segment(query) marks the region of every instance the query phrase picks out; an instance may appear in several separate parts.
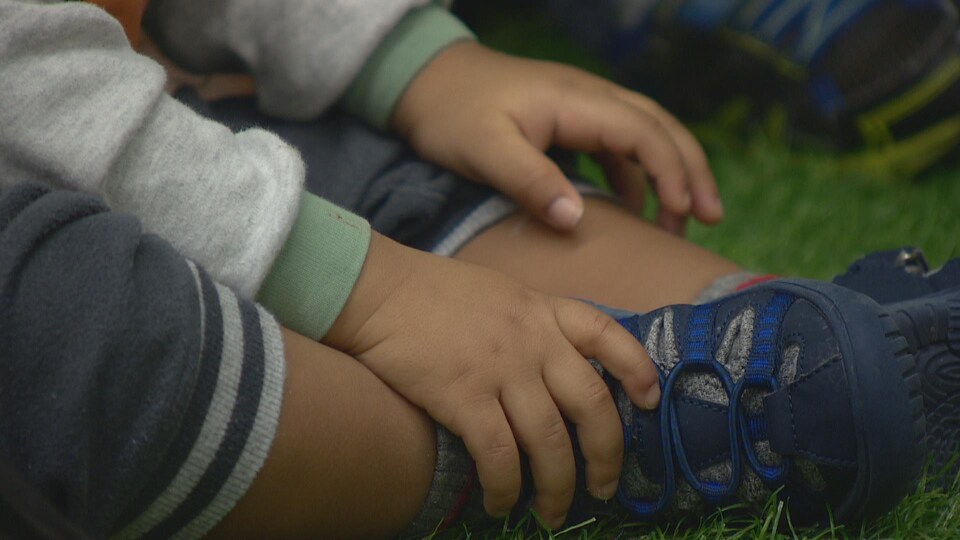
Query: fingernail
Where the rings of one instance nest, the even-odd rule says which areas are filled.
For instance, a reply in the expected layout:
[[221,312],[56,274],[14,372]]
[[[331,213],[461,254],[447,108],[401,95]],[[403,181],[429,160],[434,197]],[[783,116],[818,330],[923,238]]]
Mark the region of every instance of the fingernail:
[[556,225],[565,228],[571,228],[577,225],[581,218],[583,213],[583,207],[567,197],[559,197],[552,202],[548,209],[548,215],[550,220]]
[[509,514],[509,509],[497,508],[490,508],[485,502],[484,507],[485,512],[491,517],[495,519],[506,518]]
[[500,519],[505,518],[509,516],[509,509],[498,509],[492,511],[488,510],[487,513],[492,517],[496,519]]
[[692,204],[692,196],[690,192],[686,191],[683,198],[684,199],[684,203],[685,208],[690,208]]
[[661,395],[661,391],[659,385],[655,384],[648,390],[644,400],[644,405],[646,409],[651,410],[656,409],[660,401]]
[[618,483],[616,480],[596,490],[593,494],[594,498],[603,501],[607,501],[613,498],[616,492]]
[[714,193],[713,196],[714,203],[717,210],[721,215],[724,212],[724,208],[722,200],[719,194],[720,193]]

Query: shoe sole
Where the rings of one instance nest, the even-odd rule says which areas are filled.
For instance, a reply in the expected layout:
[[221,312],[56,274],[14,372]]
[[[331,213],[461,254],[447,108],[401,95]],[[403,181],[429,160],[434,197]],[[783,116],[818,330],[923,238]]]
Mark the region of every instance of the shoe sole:
[[926,430],[921,391],[921,379],[914,356],[896,321],[878,304],[866,296],[833,284],[808,280],[792,279],[775,281],[756,287],[787,291],[814,304],[831,324],[836,333],[851,392],[851,409],[855,420],[859,467],[856,480],[850,494],[832,514],[837,522],[858,522],[880,516],[894,507],[902,498],[913,490],[921,475],[926,451],[924,441]]
[[957,479],[960,472],[960,460],[956,457],[960,449],[960,286],[931,295],[888,305],[885,309],[914,352],[926,421],[927,445],[932,460],[930,472],[933,476],[933,486],[947,488]]

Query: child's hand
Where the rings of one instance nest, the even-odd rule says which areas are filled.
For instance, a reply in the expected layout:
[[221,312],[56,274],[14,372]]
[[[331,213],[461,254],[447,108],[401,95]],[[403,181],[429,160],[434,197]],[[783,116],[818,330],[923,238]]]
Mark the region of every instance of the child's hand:
[[583,204],[579,194],[544,152],[551,144],[596,154],[611,183],[633,210],[642,210],[646,177],[650,179],[661,203],[658,222],[668,230],[681,234],[688,214],[707,224],[721,220],[723,213],[715,181],[700,144],[677,120],[649,98],[572,67],[506,56],[471,41],[451,45],[423,69],[401,98],[390,123],[425,158],[465,176],[487,184],[507,194],[526,209],[557,229],[572,229],[582,216]]
[[583,357],[594,357],[620,381],[635,404],[652,409],[660,397],[655,368],[641,345],[613,319],[579,301],[551,297],[532,290],[497,272],[409,249],[375,234],[361,276],[343,312],[324,342],[356,357],[382,380],[463,439],[476,463],[488,513],[504,516],[517,501],[521,483],[518,444],[529,456],[537,493],[535,508],[554,527],[562,523],[575,490],[575,468],[572,447],[561,413],[575,424],[585,461],[587,485],[592,495],[607,499],[614,494],[623,460],[623,439],[620,419],[607,386]]

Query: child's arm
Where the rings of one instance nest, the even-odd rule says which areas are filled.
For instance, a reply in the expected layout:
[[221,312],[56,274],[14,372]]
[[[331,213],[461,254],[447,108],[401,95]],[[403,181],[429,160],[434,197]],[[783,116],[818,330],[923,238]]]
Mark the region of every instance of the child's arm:
[[514,58],[475,44],[468,29],[442,8],[422,1],[353,4],[335,10],[329,3],[295,0],[266,4],[229,0],[204,3],[202,11],[190,0],[167,0],[155,4],[147,14],[148,28],[167,53],[184,66],[198,72],[248,69],[255,76],[261,109],[272,115],[300,119],[315,118],[337,100],[343,108],[381,128],[391,127],[408,139],[423,157],[470,178],[492,185],[550,224],[563,230],[575,226],[583,207],[578,193],[542,151],[554,144],[595,154],[618,192],[632,209],[642,210],[648,178],[661,200],[660,225],[679,233],[688,214],[708,224],[720,220],[723,212],[715,182],[699,143],[677,120],[648,98],[571,67]]
[[632,401],[642,408],[655,408],[659,395],[656,370],[642,346],[611,318],[581,302],[541,294],[500,273],[410,249],[374,233],[365,265],[346,305],[324,342],[357,358],[386,383],[463,439],[477,466],[488,513],[504,516],[518,499],[520,484],[519,449],[528,454],[537,492],[535,508],[550,525],[560,525],[574,494],[575,472],[571,445],[561,413],[574,423],[586,462],[586,482],[591,495],[605,499],[613,496],[622,464],[623,441],[619,415],[605,384],[584,357],[596,358],[612,375],[620,379]]
[[648,98],[577,69],[556,64],[524,60],[501,54],[476,44],[471,33],[453,15],[434,5],[410,11],[388,34],[340,100],[341,107],[380,128],[392,128],[406,138],[424,158],[503,191],[544,221],[562,230],[575,226],[582,207],[580,197],[557,167],[542,152],[554,144],[595,154],[612,184],[630,208],[642,212],[647,181],[661,199],[660,225],[679,233],[688,215],[710,224],[720,220],[723,213],[716,184],[699,143],[672,115]]
[[526,209],[559,229],[571,229],[578,221],[583,207],[579,196],[556,165],[542,153],[553,144],[598,155],[612,183],[634,208],[642,209],[646,173],[661,201],[660,225],[680,233],[687,214],[709,224],[722,219],[722,209],[716,184],[700,144],[678,121],[649,98],[572,67],[511,57],[470,41],[451,45],[429,63],[407,88],[393,112],[391,125],[427,158],[468,177],[493,186],[511,196]]
[[[554,518],[564,512],[573,488],[573,462],[566,431],[557,431],[561,411],[581,425],[580,438],[588,459],[589,484],[595,494],[609,495],[619,473],[622,439],[612,399],[582,357],[595,355],[625,381],[638,405],[656,397],[654,369],[640,346],[619,326],[586,305],[540,295],[496,273],[417,252],[375,236],[368,255],[369,224],[312,196],[301,197],[302,164],[295,152],[276,137],[256,129],[234,135],[228,128],[202,119],[164,94],[162,68],[131,51],[120,26],[99,9],[82,3],[45,4],[0,0],[0,144],[0,186],[31,179],[102,194],[112,207],[138,214],[148,231],[161,233],[183,254],[203,263],[216,277],[250,298],[269,271],[264,290],[286,277],[294,283],[321,283],[330,276],[343,285],[328,298],[308,286],[301,296],[279,286],[294,303],[277,313],[284,323],[303,322],[296,329],[317,338],[341,314],[329,342],[358,355],[389,384],[463,435],[476,455],[484,484],[490,486],[488,509],[502,513],[517,496],[519,481],[516,438],[534,459],[541,512]],[[532,409],[523,401],[529,388],[537,397]],[[319,241],[309,231],[331,234],[335,241]],[[513,414],[524,423],[510,427],[505,414]],[[413,383],[407,373],[420,374]]]

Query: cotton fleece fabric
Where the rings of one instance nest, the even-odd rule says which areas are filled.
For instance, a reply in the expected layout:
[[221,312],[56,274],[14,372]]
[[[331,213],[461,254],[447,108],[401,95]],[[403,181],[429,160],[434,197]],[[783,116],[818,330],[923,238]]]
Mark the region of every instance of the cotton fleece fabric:
[[[322,337],[341,310],[361,270],[370,237],[367,221],[303,191],[304,167],[298,152],[272,134],[258,128],[235,133],[221,125],[204,119],[164,93],[165,73],[159,65],[131,50],[121,25],[98,7],[81,2],[30,0],[0,0],[0,183],[0,187],[31,180],[99,195],[113,208],[137,215],[148,232],[157,233],[244,298],[260,298],[288,326],[314,338]],[[369,111],[368,122],[382,126],[396,99],[420,67],[445,46],[470,34],[446,11],[423,0],[283,0],[260,2],[253,0],[154,0],[148,9],[146,25],[167,52],[184,65],[200,72],[246,69],[256,75],[261,109],[270,114],[305,119],[319,115],[341,99],[357,114]],[[399,64],[407,66],[400,73],[383,67]]]
[[75,523],[93,537],[147,538],[200,537],[222,519],[243,495],[266,459],[279,419],[284,373],[283,345],[278,325],[261,307],[237,297],[155,235],[144,234],[136,217],[110,211],[101,201],[77,192],[55,191],[38,184],[25,184],[0,191],[0,412],[0,459],[12,465]]

